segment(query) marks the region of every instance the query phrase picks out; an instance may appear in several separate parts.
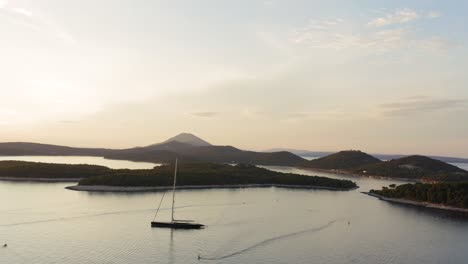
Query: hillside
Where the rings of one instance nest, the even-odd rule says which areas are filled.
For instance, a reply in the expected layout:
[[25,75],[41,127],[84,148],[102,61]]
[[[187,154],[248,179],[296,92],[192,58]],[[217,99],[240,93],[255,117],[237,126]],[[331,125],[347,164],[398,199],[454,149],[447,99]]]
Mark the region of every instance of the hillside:
[[434,179],[433,177],[438,177],[440,179],[454,177],[459,176],[461,181],[466,176],[467,172],[457,167],[447,163],[427,157],[415,155],[379,163],[362,166],[353,170],[353,172],[357,173],[394,178],[423,179],[429,180]]
[[[468,159],[466,158],[451,157],[441,156],[426,156],[433,159],[442,161],[448,163],[468,163]],[[385,160],[389,160],[403,158],[409,156],[407,155],[398,155],[380,154],[375,154],[374,156],[378,157],[380,159]]]
[[82,178],[110,173],[111,169],[103,166],[82,164],[82,165],[63,164],[47,163],[16,161],[0,161],[0,177],[29,178]]
[[35,143],[23,142],[9,142],[5,143],[0,143],[0,156],[13,156],[36,155],[66,156],[103,156],[113,151],[114,150],[109,149],[99,148],[79,148],[63,146],[56,145]]
[[333,170],[347,170],[366,165],[371,164],[376,164],[381,162],[380,160],[370,155],[360,151],[349,150],[351,151],[343,151],[336,153],[317,159],[305,162],[301,164],[301,167],[320,169]]
[[241,163],[261,165],[292,166],[296,165],[305,161],[305,159],[291,153],[283,151],[279,152],[257,152],[241,150],[231,146],[215,146],[194,135],[186,133],[182,133],[161,143],[151,145],[142,147],[137,147],[125,149],[80,148],[44,144],[15,142],[17,143],[0,143],[0,155],[7,156],[37,155],[60,156],[101,156],[110,159],[115,159],[150,162],[157,163],[171,163],[177,156],[182,163],[206,162],[221,163]]
[[[297,149],[285,148],[275,148],[271,149],[265,150],[265,152],[272,152],[287,151],[302,157],[314,157],[314,158],[327,156],[328,155],[333,154],[333,152],[321,151],[313,151]],[[468,163],[468,158],[453,157],[447,156],[435,156],[429,155],[428,157],[449,163]],[[387,154],[371,153],[369,154],[381,160],[387,160],[403,158],[409,155],[397,154]]]
[[146,147],[116,151],[104,157],[111,159],[120,159],[136,161],[156,162],[165,163],[172,162],[177,156],[182,163],[206,162],[219,163],[243,163],[261,165],[291,166],[296,165],[305,161],[305,159],[288,152],[265,153],[261,152],[244,151],[231,146],[202,146],[198,147],[178,142],[170,142]]
[[[237,185],[262,184],[271,185],[285,185],[311,187],[313,186],[326,188],[347,189],[355,188],[356,184],[348,180],[333,179],[325,177],[309,176],[287,173],[276,172],[250,165],[241,164],[234,166],[222,164],[204,163],[199,163],[195,164],[182,164],[178,169],[177,186],[182,186]],[[117,170],[105,175],[87,178],[80,181],[78,185],[85,186],[109,186],[132,187],[151,187],[155,186],[162,187],[167,187],[171,186],[173,179],[173,171],[174,169],[172,165],[164,165],[151,170]]]
[[381,190],[371,190],[370,193],[382,196],[386,198],[398,199],[402,199],[419,202],[425,202],[433,204],[437,204],[456,207],[459,208],[468,208],[468,181],[463,183],[448,183],[426,184],[418,183],[401,185],[394,188],[389,188],[385,187]]

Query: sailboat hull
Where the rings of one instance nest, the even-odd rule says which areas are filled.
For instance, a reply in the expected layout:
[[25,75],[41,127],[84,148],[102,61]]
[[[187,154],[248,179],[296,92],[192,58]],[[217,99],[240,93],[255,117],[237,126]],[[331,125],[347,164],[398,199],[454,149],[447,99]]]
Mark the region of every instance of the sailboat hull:
[[196,223],[180,222],[151,222],[151,227],[154,228],[163,228],[182,229],[200,229],[204,228],[204,225]]

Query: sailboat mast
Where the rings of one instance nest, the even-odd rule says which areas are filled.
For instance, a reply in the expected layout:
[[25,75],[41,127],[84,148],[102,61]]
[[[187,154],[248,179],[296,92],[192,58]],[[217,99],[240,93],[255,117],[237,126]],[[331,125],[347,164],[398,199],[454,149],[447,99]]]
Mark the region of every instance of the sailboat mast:
[[178,160],[176,157],[175,164],[174,175],[173,190],[172,209],[171,218],[173,222],[174,220],[174,212],[175,196],[176,179],[177,173]]

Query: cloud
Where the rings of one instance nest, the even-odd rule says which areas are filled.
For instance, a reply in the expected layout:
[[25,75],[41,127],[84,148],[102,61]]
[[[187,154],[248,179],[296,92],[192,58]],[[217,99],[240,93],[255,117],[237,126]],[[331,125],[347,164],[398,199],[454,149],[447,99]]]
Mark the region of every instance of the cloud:
[[380,27],[399,24],[403,24],[411,22],[422,18],[431,19],[438,18],[442,14],[436,11],[424,12],[420,12],[407,8],[402,9],[398,9],[393,12],[372,20],[368,24],[368,26],[375,27]]
[[210,118],[214,117],[220,113],[216,112],[210,112],[206,111],[208,112],[195,112],[189,113],[193,116],[197,117]]
[[399,28],[395,29],[390,29],[378,31],[362,38],[360,43],[363,48],[373,48],[374,51],[385,52],[398,49],[407,49],[414,48],[420,51],[444,51],[454,46],[454,44],[440,37],[436,36],[421,38],[417,37],[413,32],[414,31],[404,28]]
[[321,21],[315,20],[310,20],[308,24],[301,28],[294,30],[290,39],[295,45],[299,45],[310,48],[339,50],[350,49],[357,49],[366,52],[387,52],[398,49],[417,48],[424,51],[446,50],[453,45],[441,37],[435,36],[423,37],[416,35],[412,29],[399,27],[390,29],[379,29],[368,31],[349,30],[349,25],[342,19],[337,19],[333,20],[325,20]]
[[11,11],[18,14],[29,17],[32,17],[33,16],[33,12],[27,9],[21,8],[11,8]]
[[329,47],[330,46],[335,46],[338,48],[345,45],[350,42],[354,42],[355,40],[353,36],[342,32],[340,26],[344,23],[344,19],[338,18],[337,19],[327,20],[309,20],[308,24],[303,27],[294,30],[292,36],[291,41],[297,44],[304,44],[311,45],[317,47],[323,47],[324,44]]
[[70,44],[77,43],[73,36],[60,25],[49,17],[44,15],[40,13],[36,13],[29,9],[24,7],[12,6],[12,4],[5,0],[0,0],[0,14],[4,13],[6,19],[10,22],[30,29],[36,31],[52,35],[61,40],[65,43]]
[[384,17],[380,17],[373,20],[368,23],[369,26],[375,27],[379,27],[396,24],[402,24],[407,23],[420,18],[420,14],[417,12],[413,10],[409,9],[405,8],[407,9],[403,9],[397,10],[390,14],[385,15]]
[[441,111],[465,108],[468,106],[468,100],[464,99],[457,99],[435,98],[423,96],[418,96],[416,97],[409,97],[397,102],[386,103],[379,105],[380,112],[385,116],[404,116],[424,113]]
[[441,17],[443,15],[439,12],[435,11],[431,11],[427,13],[427,18],[431,18],[432,19]]

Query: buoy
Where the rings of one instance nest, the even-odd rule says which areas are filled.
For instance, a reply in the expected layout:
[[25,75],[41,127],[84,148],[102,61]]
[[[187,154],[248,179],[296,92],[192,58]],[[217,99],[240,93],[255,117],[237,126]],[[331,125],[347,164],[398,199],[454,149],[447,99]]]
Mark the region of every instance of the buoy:
[[6,248],[7,246],[7,244],[4,244],[3,247]]

